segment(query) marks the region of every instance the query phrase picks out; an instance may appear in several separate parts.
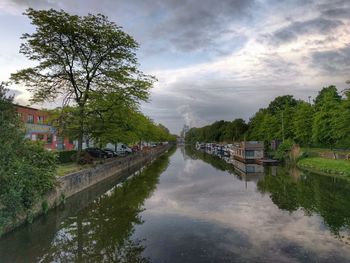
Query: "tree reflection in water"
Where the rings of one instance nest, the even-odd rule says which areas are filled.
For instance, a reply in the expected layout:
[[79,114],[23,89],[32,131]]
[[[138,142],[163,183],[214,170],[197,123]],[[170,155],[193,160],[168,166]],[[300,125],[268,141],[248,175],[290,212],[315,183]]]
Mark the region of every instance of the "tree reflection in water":
[[144,201],[151,195],[156,188],[161,173],[168,167],[168,154],[161,157],[150,166],[138,174],[127,180],[120,186],[115,187],[96,199],[84,209],[75,216],[68,218],[61,223],[60,229],[55,236],[48,250],[42,257],[37,260],[43,262],[147,262],[151,262],[141,255],[145,248],[142,243],[143,240],[132,240],[135,225],[143,224],[140,214],[143,210]]
[[[290,165],[281,166],[275,167],[265,167],[265,175],[261,177],[257,175],[257,180],[257,188],[260,193],[269,195],[272,201],[279,209],[288,211],[292,213],[300,209],[308,216],[316,214],[321,216],[325,225],[329,228],[332,233],[343,241],[350,244],[350,184],[348,180],[323,175],[319,175],[308,172],[300,171],[296,166]],[[210,164],[219,170],[226,171],[241,178],[234,166],[215,156],[203,152],[197,151],[192,148],[188,147],[185,153],[196,159],[200,159]]]
[[335,235],[339,235],[340,231],[350,231],[350,198],[350,185],[348,181],[344,179],[321,175],[311,174],[313,173],[299,171],[300,175],[295,176],[295,167],[282,166],[277,168],[277,172],[276,176],[268,174],[261,180],[257,184],[258,190],[262,193],[268,193],[273,202],[281,209],[292,212],[301,209],[308,215],[316,213],[323,217],[324,222]]

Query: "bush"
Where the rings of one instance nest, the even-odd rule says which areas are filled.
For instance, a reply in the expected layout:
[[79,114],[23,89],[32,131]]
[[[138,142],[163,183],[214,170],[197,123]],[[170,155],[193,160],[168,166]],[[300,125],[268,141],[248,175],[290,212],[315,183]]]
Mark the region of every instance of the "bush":
[[274,155],[274,158],[281,161],[285,160],[287,158],[288,154],[292,148],[294,144],[294,142],[293,141],[288,139],[289,140],[285,140],[282,144],[280,144],[277,150]]
[[53,188],[55,181],[56,158],[53,153],[46,150],[40,142],[32,142],[24,139],[24,128],[18,119],[12,104],[12,98],[6,97],[6,91],[0,83],[0,179],[0,235],[5,228],[13,223],[19,215],[26,215],[30,222],[33,216],[33,207],[49,190]]
[[75,150],[71,150],[69,151],[61,151],[57,153],[58,158],[57,159],[57,160],[59,164],[63,164],[72,162],[73,158],[71,158],[75,155],[76,156],[77,151]]
[[54,154],[44,149],[41,144],[28,141],[26,141],[11,153],[10,154],[8,163],[1,163],[0,176],[0,182],[2,186],[0,192],[0,221],[4,224],[0,226],[0,230],[8,224],[20,214],[26,214],[29,219],[32,217],[32,208],[49,190],[53,188],[55,181],[56,158]]
[[80,155],[78,159],[78,153],[73,154],[71,158],[71,160],[76,162],[81,165],[90,164],[92,164],[94,160],[92,156],[88,153],[85,151],[83,151]]

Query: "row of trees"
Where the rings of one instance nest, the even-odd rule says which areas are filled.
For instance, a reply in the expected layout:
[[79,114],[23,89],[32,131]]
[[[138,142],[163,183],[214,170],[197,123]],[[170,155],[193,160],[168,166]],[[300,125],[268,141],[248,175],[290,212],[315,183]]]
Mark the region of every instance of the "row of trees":
[[187,132],[185,137],[186,141],[191,143],[200,142],[230,142],[243,140],[246,133],[248,129],[248,125],[246,123],[243,119],[236,119],[231,122],[229,121],[218,121],[210,125],[205,126],[200,128],[192,128]]
[[109,142],[129,142],[139,140],[175,140],[164,126],[154,124],[152,120],[144,116],[139,110],[140,102],[148,100],[155,78],[141,72],[137,61],[136,52],[139,45],[134,39],[113,22],[109,21],[107,17],[102,14],[82,16],[72,15],[63,11],[27,9],[25,14],[29,17],[36,30],[30,34],[25,34],[21,37],[25,42],[21,45],[20,53],[24,54],[28,59],[37,62],[37,66],[21,70],[11,76],[12,81],[26,85],[32,93],[32,102],[49,102],[59,99],[63,101],[63,107],[55,110],[51,121],[57,126],[62,134],[78,140],[78,152],[80,153],[82,149],[83,138],[87,136],[102,144]]
[[247,124],[241,119],[237,119],[232,122],[219,121],[211,125],[200,128],[192,128],[186,136],[187,142],[203,141],[230,142],[244,139],[264,141],[279,140],[283,141],[288,139],[304,146],[337,147],[345,148],[350,147],[350,93],[346,91],[341,95],[335,86],[330,86],[322,89],[312,103],[308,103],[304,101],[295,99],[292,95],[288,95],[276,97],[266,108],[262,108],[252,116]]

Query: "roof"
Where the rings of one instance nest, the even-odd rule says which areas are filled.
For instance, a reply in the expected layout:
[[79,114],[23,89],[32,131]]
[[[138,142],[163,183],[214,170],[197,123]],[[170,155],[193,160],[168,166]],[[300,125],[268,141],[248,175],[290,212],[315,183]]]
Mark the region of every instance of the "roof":
[[40,109],[33,108],[28,106],[24,106],[17,104],[13,104],[15,107],[28,109],[33,110],[40,111]]

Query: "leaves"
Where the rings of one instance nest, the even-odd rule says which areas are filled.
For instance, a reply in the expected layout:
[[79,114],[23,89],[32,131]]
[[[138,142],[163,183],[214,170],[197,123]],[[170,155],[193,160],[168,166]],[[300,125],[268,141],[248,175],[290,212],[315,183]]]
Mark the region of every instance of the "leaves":
[[24,213],[28,214],[35,202],[39,200],[48,190],[52,188],[55,181],[54,170],[55,172],[55,156],[50,152],[44,149],[43,145],[24,140],[24,129],[16,114],[15,110],[12,104],[12,97],[6,96],[7,90],[0,83],[0,110],[1,114],[0,119],[0,197],[0,234],[5,226],[11,223],[11,220],[20,214]]

